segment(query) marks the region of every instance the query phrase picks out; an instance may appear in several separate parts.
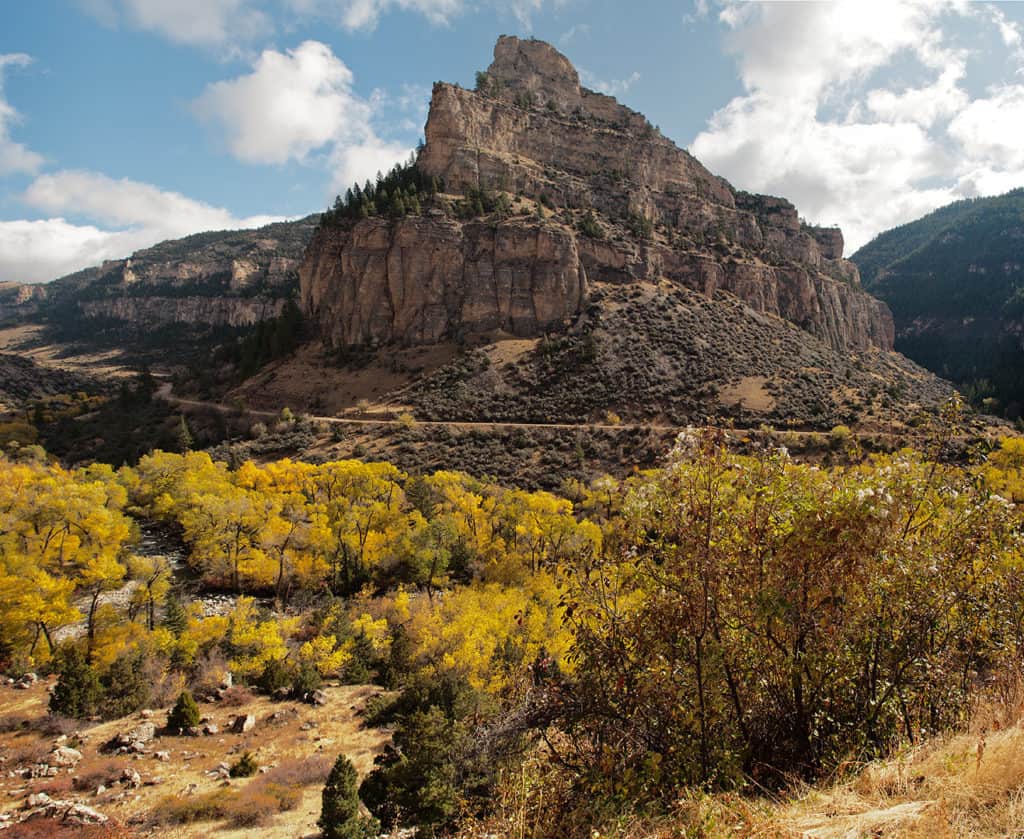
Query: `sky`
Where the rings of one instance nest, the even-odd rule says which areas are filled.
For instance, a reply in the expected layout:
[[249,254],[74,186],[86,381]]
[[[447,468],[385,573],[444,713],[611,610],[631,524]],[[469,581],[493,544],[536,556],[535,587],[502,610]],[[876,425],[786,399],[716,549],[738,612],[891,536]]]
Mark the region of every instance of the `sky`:
[[1024,3],[967,3],[960,0],[748,3],[729,0],[291,0],[0,0],[0,281],[40,282],[197,231],[256,226],[321,210],[346,186],[406,158],[422,136],[432,82],[442,80],[472,86],[475,70],[487,68],[498,35],[534,36],[553,43],[577,65],[586,86],[617,96],[738,188],[787,197],[809,222],[843,227],[848,254],[881,232],[960,198],[999,194],[1024,184]]

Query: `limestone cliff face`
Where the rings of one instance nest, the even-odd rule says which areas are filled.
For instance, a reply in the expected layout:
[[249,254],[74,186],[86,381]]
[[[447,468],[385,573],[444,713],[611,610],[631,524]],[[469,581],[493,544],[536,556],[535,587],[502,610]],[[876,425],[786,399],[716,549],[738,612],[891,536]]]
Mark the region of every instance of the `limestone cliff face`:
[[115,297],[106,299],[79,301],[78,308],[84,317],[90,319],[117,320],[139,326],[157,327],[170,324],[186,324],[208,326],[247,327],[279,316],[284,309],[285,299],[214,297],[172,297],[146,296],[142,297]]
[[0,282],[0,323],[20,320],[36,314],[47,298],[47,290],[45,286],[32,284],[21,284],[9,282]]
[[[177,323],[203,327],[247,327],[279,315],[298,289],[298,266],[318,223],[317,215],[300,220],[273,224],[257,230],[210,232],[162,243],[123,259],[110,261],[34,288],[38,295],[20,308],[21,316],[37,315],[83,327],[89,320],[122,321],[128,331],[146,331]],[[0,316],[4,313],[4,295],[0,292]]]
[[339,346],[372,344],[384,342],[430,343],[467,333],[501,330],[524,337],[563,327],[581,310],[587,294],[586,275],[573,234],[560,226],[510,220],[493,226],[478,222],[464,224],[445,219],[409,218],[396,223],[377,220],[364,221],[350,230],[322,229],[313,240],[302,270],[302,303],[304,311],[316,319],[332,343]]
[[[336,345],[388,342],[418,343],[498,328],[526,337],[558,328],[586,310],[588,289],[595,284],[669,280],[707,294],[727,290],[756,310],[783,317],[838,349],[893,348],[893,323],[887,307],[861,290],[856,266],[842,258],[843,240],[839,229],[807,227],[787,200],[739,192],[665,137],[642,116],[607,96],[584,89],[570,62],[546,43],[502,36],[495,49],[494,60],[476,92],[443,83],[435,84],[418,170],[443,184],[445,193],[424,216],[391,222],[374,218],[319,230],[300,269],[301,303],[326,340]],[[459,222],[449,212],[455,197],[480,188],[508,194],[520,218]],[[593,210],[602,235],[580,234],[582,215]],[[535,203],[555,208],[553,212],[530,213]]]

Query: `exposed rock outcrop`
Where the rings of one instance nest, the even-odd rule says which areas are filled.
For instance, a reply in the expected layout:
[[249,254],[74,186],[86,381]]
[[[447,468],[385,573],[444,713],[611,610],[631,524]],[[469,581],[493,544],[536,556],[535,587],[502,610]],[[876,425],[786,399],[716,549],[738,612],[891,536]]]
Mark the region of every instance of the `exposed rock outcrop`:
[[270,298],[204,297],[192,296],[175,298],[171,297],[154,296],[150,297],[112,297],[103,299],[79,301],[78,308],[87,319],[118,320],[140,325],[145,324],[155,326],[177,323],[238,327],[252,326],[262,321],[271,319],[280,315],[286,302],[283,298]]
[[347,232],[327,227],[318,233],[304,264],[303,306],[324,328],[332,343],[341,346],[387,342],[430,343],[467,332],[483,332],[499,329],[523,337],[562,327],[582,310],[587,290],[586,274],[573,233],[560,225],[509,220],[493,226],[477,222],[464,224],[448,220],[409,218],[396,223],[370,219]]
[[[418,170],[444,187],[423,216],[390,221],[375,218],[322,227],[314,237],[300,270],[301,304],[327,342],[336,346],[429,343],[499,329],[524,338],[562,329],[585,311],[594,284],[670,281],[704,293],[727,290],[755,310],[784,318],[839,350],[893,347],[893,323],[887,307],[861,290],[856,266],[842,258],[843,240],[840,230],[806,226],[786,199],[738,192],[661,134],[645,118],[609,97],[583,88],[571,63],[547,43],[504,37],[497,42],[494,61],[475,92],[442,82],[435,85]],[[507,194],[512,210],[479,220],[459,221],[452,212],[455,197],[483,189]],[[588,212],[596,214],[586,235],[581,221]]]
[[42,285],[29,286],[10,284],[0,285],[0,320],[41,318],[82,331],[90,321],[118,321],[132,332],[147,332],[176,323],[207,327],[245,327],[279,316],[287,300],[294,296],[298,285],[298,267],[318,222],[318,215],[295,221],[274,224],[255,230],[209,232],[165,242],[121,260],[113,260]]

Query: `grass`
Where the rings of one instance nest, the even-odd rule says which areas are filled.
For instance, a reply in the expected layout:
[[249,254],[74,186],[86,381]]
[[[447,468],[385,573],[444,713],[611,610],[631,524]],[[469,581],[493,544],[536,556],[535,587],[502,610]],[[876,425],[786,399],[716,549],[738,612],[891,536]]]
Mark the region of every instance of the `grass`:
[[226,821],[230,827],[257,827],[267,824],[274,815],[295,809],[301,801],[303,787],[325,783],[333,762],[328,757],[316,755],[305,759],[289,759],[240,788],[222,788],[206,793],[186,797],[166,796],[151,811],[150,822],[155,827],[179,826],[211,821]]
[[[778,797],[693,791],[680,797],[670,813],[657,816],[627,815],[608,821],[592,832],[589,823],[557,820],[562,835],[587,836],[597,839],[721,839],[738,836],[748,839],[859,839],[863,837],[901,839],[983,839],[1024,835],[1024,697],[1019,686],[1000,699],[980,704],[968,728],[901,749],[886,759],[857,766],[849,765],[836,779],[811,786],[796,787]],[[466,822],[458,839],[480,839],[492,835],[530,836],[533,825],[550,826],[551,809],[573,799],[564,775],[553,771],[540,753],[529,759],[525,773],[497,791],[494,816],[482,822]],[[584,818],[592,813],[589,807],[580,811]]]

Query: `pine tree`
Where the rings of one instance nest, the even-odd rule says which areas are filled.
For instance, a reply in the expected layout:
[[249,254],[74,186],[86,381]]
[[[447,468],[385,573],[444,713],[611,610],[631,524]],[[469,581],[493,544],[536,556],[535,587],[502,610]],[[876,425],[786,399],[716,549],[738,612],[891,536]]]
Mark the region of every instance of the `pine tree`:
[[198,726],[201,716],[198,705],[190,692],[186,689],[179,696],[173,708],[168,716],[167,727],[172,730],[183,731]]
[[322,811],[318,824],[323,832],[324,839],[366,839],[376,835],[379,826],[375,819],[361,816],[357,784],[358,779],[356,771],[350,760],[343,753],[337,759],[328,778],[322,794]]
[[180,423],[178,431],[178,444],[180,453],[186,454],[192,451],[194,440],[184,414],[180,415]]
[[173,633],[176,637],[180,637],[185,631],[187,627],[187,614],[181,602],[175,594],[171,593],[167,598],[163,623],[163,626]]
[[78,647],[69,647],[63,651],[58,671],[59,678],[50,699],[49,710],[53,713],[74,718],[85,718],[94,713],[102,696],[102,689],[97,673],[86,661]]

